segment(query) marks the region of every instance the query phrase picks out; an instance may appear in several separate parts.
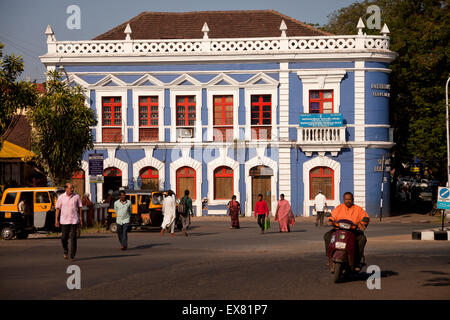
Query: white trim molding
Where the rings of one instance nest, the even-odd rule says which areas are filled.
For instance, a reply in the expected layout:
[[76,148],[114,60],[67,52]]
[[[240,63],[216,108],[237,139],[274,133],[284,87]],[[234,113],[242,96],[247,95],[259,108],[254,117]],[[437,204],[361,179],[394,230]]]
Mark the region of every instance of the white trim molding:
[[310,160],[303,163],[303,177],[304,191],[303,212],[303,216],[310,216],[310,210],[314,205],[314,200],[310,200],[310,180],[309,178],[311,170],[316,167],[328,167],[334,170],[334,200],[326,200],[328,206],[333,206],[335,207],[340,204],[339,196],[340,194],[341,167],[340,163],[329,158],[324,156],[319,155],[315,158]]
[[137,180],[140,170],[146,167],[152,167],[158,170],[159,182],[158,180],[159,189],[162,190],[164,189],[165,175],[165,166],[163,162],[153,157],[154,147],[150,146],[144,146],[145,157],[133,164],[133,178]]
[[102,121],[103,123],[102,114],[102,97],[121,97],[122,125],[121,123],[122,135],[122,142],[128,142],[127,117],[127,109],[128,105],[127,98],[127,89],[119,89],[116,87],[111,87],[112,89],[107,90],[103,88],[100,90],[95,90],[95,99],[96,104],[97,118],[98,122],[96,128],[96,142],[100,143],[103,142],[102,137],[102,127],[103,129]]
[[333,113],[339,113],[340,107],[340,84],[342,79],[346,73],[346,69],[330,69],[326,70],[320,69],[304,69],[306,70],[297,71],[297,74],[301,80],[302,84],[303,108],[303,113],[309,113],[309,90],[333,90]]
[[221,205],[226,204],[232,199],[218,200],[214,200],[214,172],[218,167],[225,166],[230,167],[233,171],[233,179],[234,193],[237,197],[237,201],[240,201],[239,183],[240,177],[239,163],[233,159],[228,156],[228,148],[224,147],[219,149],[220,154],[219,157],[211,161],[207,165],[208,191],[208,205]]
[[[145,86],[141,87],[132,89],[133,109],[134,126],[133,127],[133,142],[139,142],[139,127],[140,129],[139,120],[139,96],[158,96],[158,141],[164,141],[164,107],[165,103],[164,96],[164,88],[155,88],[151,86]],[[144,83],[149,79],[145,79]],[[150,121],[150,117],[147,119]],[[152,128],[151,126],[147,128]]]
[[257,155],[245,163],[245,173],[246,193],[245,216],[252,216],[252,178],[249,174],[250,169],[256,166],[263,165],[269,167],[273,170],[273,175],[271,178],[271,194],[272,198],[270,200],[271,202],[272,214],[274,217],[277,203],[277,194],[278,172],[278,163],[264,155],[267,146],[261,146],[256,148]]
[[182,157],[178,159],[170,164],[170,187],[176,194],[176,188],[177,184],[176,179],[176,171],[180,168],[186,166],[193,168],[196,172],[196,199],[193,205],[197,207],[196,214],[198,216],[202,216],[201,192],[202,181],[202,163],[190,157],[190,153],[191,147],[181,147]]
[[[277,89],[278,83],[277,81],[277,85],[269,84],[264,84],[254,85],[245,88],[245,112],[246,116],[245,131],[245,140],[251,141],[251,95],[271,95],[272,104],[271,135],[271,140],[273,141],[277,140],[278,136],[277,131],[277,120],[278,98],[278,94]],[[254,76],[252,79],[256,79]]]

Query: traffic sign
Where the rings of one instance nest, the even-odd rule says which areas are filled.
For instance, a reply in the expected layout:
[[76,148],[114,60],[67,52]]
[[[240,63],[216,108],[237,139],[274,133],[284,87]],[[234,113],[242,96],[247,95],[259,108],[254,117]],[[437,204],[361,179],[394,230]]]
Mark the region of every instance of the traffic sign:
[[450,209],[450,188],[446,187],[439,187],[438,194],[437,208],[440,209]]

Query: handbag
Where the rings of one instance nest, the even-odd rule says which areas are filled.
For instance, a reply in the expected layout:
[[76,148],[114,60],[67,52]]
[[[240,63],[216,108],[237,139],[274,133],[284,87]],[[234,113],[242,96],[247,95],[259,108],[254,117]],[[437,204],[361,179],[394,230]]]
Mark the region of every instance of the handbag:
[[270,228],[270,219],[268,216],[267,219],[265,221],[264,229],[267,230]]

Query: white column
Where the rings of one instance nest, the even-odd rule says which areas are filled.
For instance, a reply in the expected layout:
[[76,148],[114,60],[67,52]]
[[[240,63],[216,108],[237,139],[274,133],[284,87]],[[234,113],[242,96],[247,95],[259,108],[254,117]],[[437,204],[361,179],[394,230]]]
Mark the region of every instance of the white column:
[[354,154],[354,203],[360,206],[365,209],[366,207],[366,168],[365,153],[366,149],[363,147],[353,148]]
[[[365,141],[365,71],[363,70],[357,71],[364,68],[364,61],[356,61],[355,64],[356,71],[355,72],[355,142],[361,142]],[[366,167],[365,156],[365,147],[353,148],[354,154],[354,203],[364,208],[366,207],[366,176],[365,171]]]
[[[280,75],[279,104],[280,112],[279,133],[281,141],[289,141],[289,66],[287,62],[284,62],[280,64]],[[291,168],[290,164],[291,162],[290,147],[283,146],[279,148],[279,193],[285,195],[285,199],[291,202]]]

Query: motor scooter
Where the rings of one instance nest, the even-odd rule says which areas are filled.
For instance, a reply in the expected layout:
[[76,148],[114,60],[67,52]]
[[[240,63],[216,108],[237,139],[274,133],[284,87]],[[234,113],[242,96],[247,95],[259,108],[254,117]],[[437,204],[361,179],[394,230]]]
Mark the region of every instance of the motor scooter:
[[[343,278],[352,274],[357,274],[366,263],[358,263],[355,265],[354,261],[355,253],[355,232],[358,226],[351,221],[342,219],[335,222],[333,222],[333,226],[336,230],[332,235],[328,250],[328,254],[330,270],[334,275],[334,282],[336,283],[340,282]],[[355,270],[355,266],[359,268],[359,270]]]

